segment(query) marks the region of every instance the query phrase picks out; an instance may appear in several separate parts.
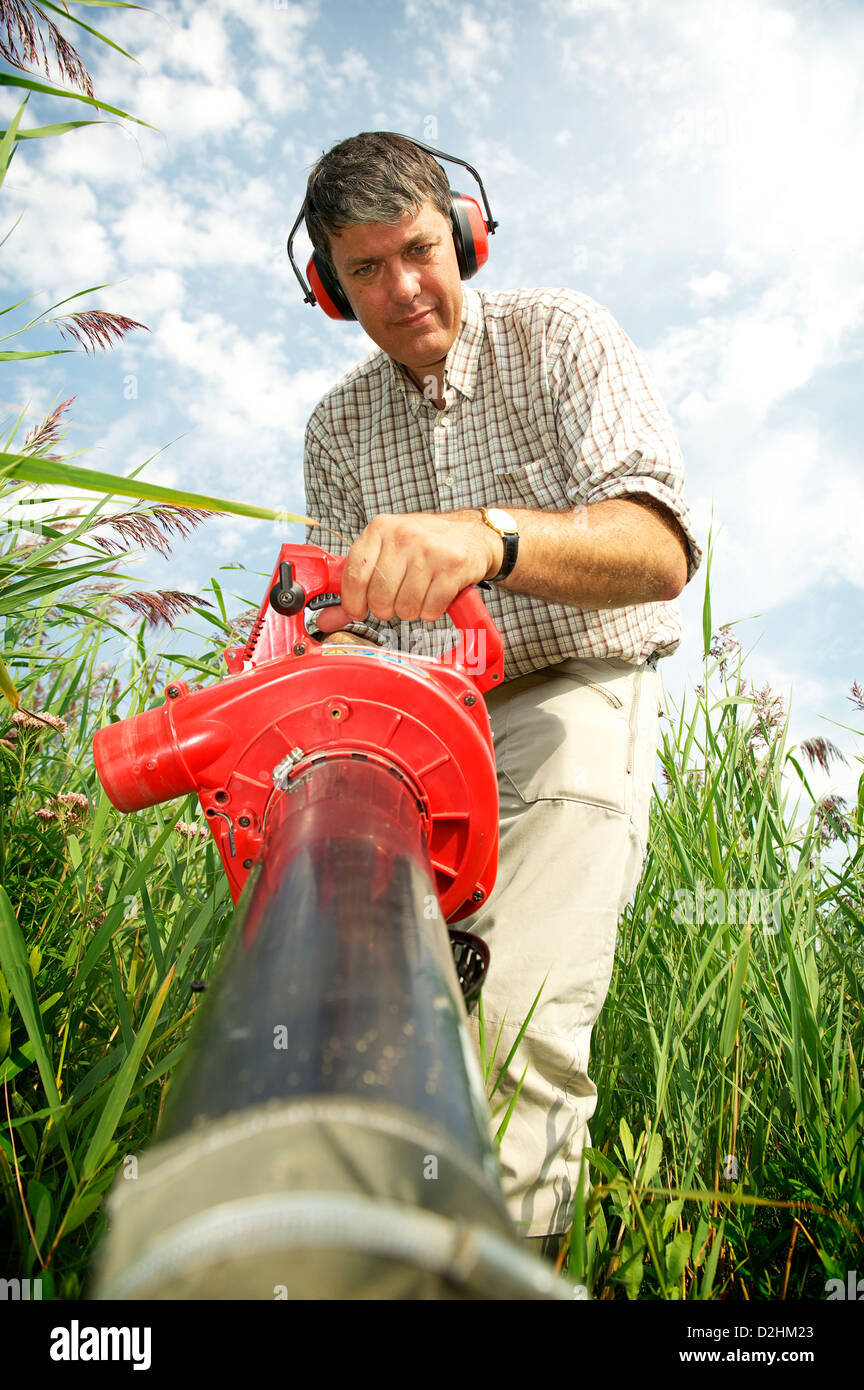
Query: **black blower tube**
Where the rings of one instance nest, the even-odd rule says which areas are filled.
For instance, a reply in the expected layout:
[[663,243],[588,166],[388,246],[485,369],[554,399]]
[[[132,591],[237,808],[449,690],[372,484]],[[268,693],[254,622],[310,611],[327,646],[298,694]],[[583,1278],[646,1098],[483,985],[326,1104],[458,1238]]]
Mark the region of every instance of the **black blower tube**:
[[109,1203],[110,1233],[100,1259],[94,1295],[103,1299],[573,1298],[573,1287],[521,1247],[503,1202],[479,1066],[464,1024],[464,1006],[425,844],[420,805],[399,772],[360,754],[317,760],[271,797],[262,850],[249,878],[215,979],[210,985],[172,1091],[157,1145],[141,1159],[136,1178],[118,1177]]

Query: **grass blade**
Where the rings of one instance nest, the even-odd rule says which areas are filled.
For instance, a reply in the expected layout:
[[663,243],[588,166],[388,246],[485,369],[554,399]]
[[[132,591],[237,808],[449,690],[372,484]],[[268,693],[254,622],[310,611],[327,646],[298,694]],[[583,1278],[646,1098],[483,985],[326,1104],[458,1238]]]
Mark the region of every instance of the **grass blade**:
[[174,977],[173,965],[166,975],[156,994],[126,1059],[119,1070],[101,1114],[83,1163],[81,1176],[85,1181],[93,1177],[99,1168],[100,1161],[111,1142],[135,1081],[152,1034],[161,1012]]
[[21,928],[5,889],[0,885],[0,964],[18,1008],[34,1051],[34,1055],[45,1092],[62,1138],[64,1149],[70,1169],[74,1171],[62,1109],[62,1103],[56,1083],[35,988]]

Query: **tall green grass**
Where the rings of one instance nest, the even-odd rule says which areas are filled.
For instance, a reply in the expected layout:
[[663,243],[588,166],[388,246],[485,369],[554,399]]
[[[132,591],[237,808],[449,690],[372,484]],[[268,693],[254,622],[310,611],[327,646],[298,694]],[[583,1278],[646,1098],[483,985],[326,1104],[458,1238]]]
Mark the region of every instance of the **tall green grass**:
[[[184,671],[191,684],[222,674],[219,651],[239,634],[218,610],[186,604],[213,625],[213,639],[189,655],[149,655],[143,618],[117,658],[116,637],[131,616],[118,597],[124,586],[104,592],[88,583],[55,595],[47,591],[24,612],[6,614],[3,653],[20,695],[20,707],[0,715],[0,1216],[0,1262],[5,1270],[43,1278],[43,1295],[76,1296],[82,1289],[103,1196],[123,1155],[138,1148],[157,1123],[164,1087],[179,1054],[195,1005],[194,981],[210,973],[231,909],[218,855],[208,832],[190,834],[194,801],[125,818],[112,808],[96,780],[91,744],[98,726],[152,706],[170,676]],[[111,559],[103,553],[88,562],[106,569]],[[148,618],[159,617],[159,597]]]
[[[705,594],[705,678],[695,697],[662,726],[663,783],[655,789],[648,851],[641,883],[620,924],[617,959],[610,991],[594,1040],[593,1073],[599,1092],[590,1153],[594,1186],[577,1211],[565,1259],[570,1272],[600,1298],[824,1298],[826,1280],[857,1266],[864,1243],[864,1122],[859,1069],[862,1052],[862,827],[864,776],[851,815],[837,798],[815,799],[807,780],[806,763],[828,767],[837,749],[819,737],[787,749],[788,717],[771,689],[747,690],[742,654],[729,629],[710,635],[710,553]],[[781,779],[786,773],[801,792],[797,815]],[[823,863],[824,848],[833,841],[839,868]],[[857,683],[849,697],[856,711],[864,709]]]
[[[821,1298],[827,1279],[857,1266],[864,1227],[860,1074],[862,1031],[862,802],[848,815],[810,795],[805,767],[820,748],[787,749],[787,718],[773,692],[746,690],[743,658],[725,632],[723,641],[709,639],[704,687],[663,726],[663,777],[655,789],[648,855],[639,887],[622,920],[610,993],[595,1035],[592,1070],[600,1095],[592,1129],[591,1192],[579,1207],[562,1264],[599,1298]],[[79,1296],[103,1225],[101,1201],[119,1166],[151,1140],[195,1010],[195,982],[211,973],[231,913],[221,868],[210,837],[187,833],[196,818],[192,801],[125,817],[113,811],[94,779],[92,733],[107,720],[150,706],[171,676],[206,682],[223,673],[218,652],[238,635],[218,607],[208,611],[213,639],[170,660],[148,653],[145,631],[139,624],[129,668],[99,666],[118,624],[110,593],[89,610],[74,589],[62,595],[66,620],[58,627],[58,601],[47,594],[24,616],[7,618],[5,656],[35,722],[9,709],[0,726],[2,892],[0,896],[0,1257],[7,1271],[42,1278],[44,1295]],[[794,815],[780,778],[786,770],[801,788],[803,805]],[[822,862],[831,838],[846,854],[838,869]]]

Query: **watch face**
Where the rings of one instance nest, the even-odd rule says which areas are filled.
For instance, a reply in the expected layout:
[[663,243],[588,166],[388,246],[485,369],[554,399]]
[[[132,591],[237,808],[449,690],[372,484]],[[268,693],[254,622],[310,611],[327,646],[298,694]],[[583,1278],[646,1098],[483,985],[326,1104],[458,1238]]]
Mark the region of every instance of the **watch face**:
[[507,512],[501,509],[495,508],[486,508],[486,514],[493,527],[505,533],[516,533],[518,528],[512,516]]

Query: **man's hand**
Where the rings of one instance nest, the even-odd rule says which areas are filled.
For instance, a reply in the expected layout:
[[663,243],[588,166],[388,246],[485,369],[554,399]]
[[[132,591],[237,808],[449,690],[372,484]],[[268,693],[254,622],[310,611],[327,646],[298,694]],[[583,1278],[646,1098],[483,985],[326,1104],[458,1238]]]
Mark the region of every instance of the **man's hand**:
[[375,517],[352,545],[347,557],[342,582],[342,604],[321,610],[315,618],[320,632],[334,633],[344,627],[347,622],[364,620],[369,612],[381,620],[433,621],[442,616],[460,591],[497,572],[503,560],[503,541],[483,520],[478,510],[443,513],[382,514]]
[[[674,514],[645,493],[553,512],[508,508],[517,523],[520,539],[517,563],[511,575],[499,583],[502,589],[585,610],[612,609],[631,605],[675,600],[688,580],[687,540]],[[441,616],[459,591],[499,572],[503,558],[503,540],[483,521],[479,511],[457,511],[441,514],[380,515],[372,520],[350,549],[343,575],[343,604],[322,610],[317,619],[320,631],[330,633],[367,616],[368,609],[381,620],[399,619],[432,621]]]

